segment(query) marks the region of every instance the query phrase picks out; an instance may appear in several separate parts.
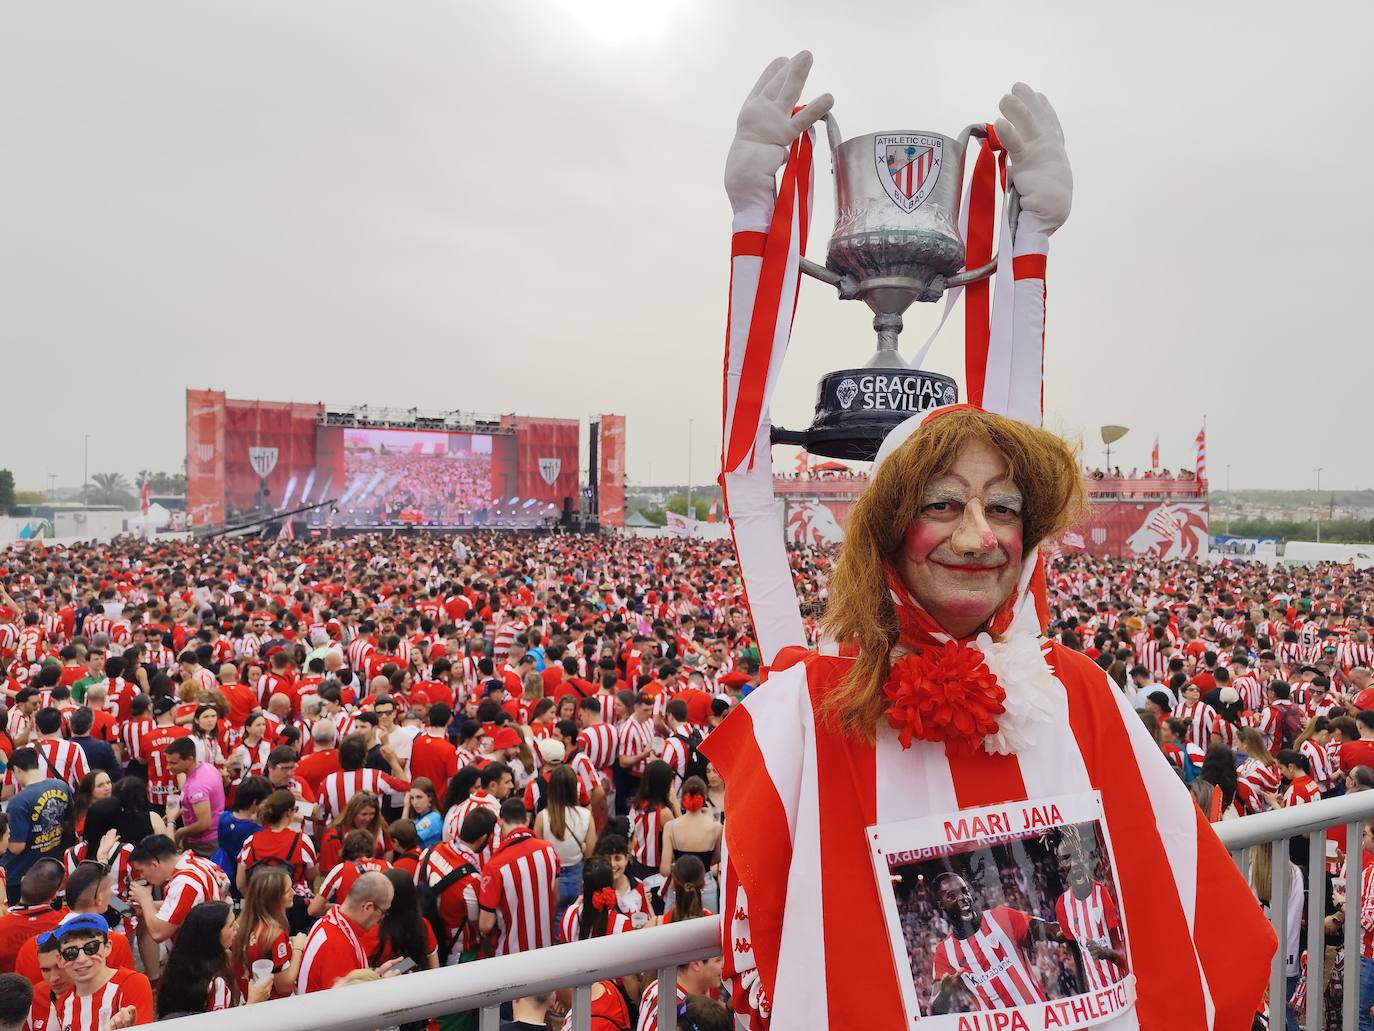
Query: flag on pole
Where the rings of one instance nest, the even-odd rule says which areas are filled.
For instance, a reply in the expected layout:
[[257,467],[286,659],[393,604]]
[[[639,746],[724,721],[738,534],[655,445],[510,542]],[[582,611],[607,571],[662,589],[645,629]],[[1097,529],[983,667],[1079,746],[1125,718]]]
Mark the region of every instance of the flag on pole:
[[1196,479],[1200,481],[1206,480],[1206,455],[1205,422],[1195,439],[1196,447]]
[[142,514],[146,516],[149,510],[150,502],[149,482],[146,478],[142,483],[140,497],[140,509]]
[[809,454],[804,450],[800,450],[796,458],[796,462],[795,471],[798,476],[804,475],[808,470],[809,466]]
[[289,517],[283,521],[278,538],[280,540],[295,540],[295,534],[293,524]]
[[1075,531],[1068,531],[1062,535],[1062,543],[1066,546],[1082,549],[1086,549],[1086,543],[1082,534]]
[[718,507],[718,497],[713,497],[708,512],[707,522],[714,523],[717,521]]
[[1156,472],[1160,469],[1159,441],[1158,434],[1155,439],[1151,455],[1151,469]]

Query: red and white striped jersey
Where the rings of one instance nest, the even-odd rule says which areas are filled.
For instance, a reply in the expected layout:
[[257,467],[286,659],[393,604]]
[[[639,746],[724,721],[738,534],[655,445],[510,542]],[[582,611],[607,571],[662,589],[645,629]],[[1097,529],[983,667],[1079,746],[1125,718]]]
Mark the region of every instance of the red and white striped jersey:
[[26,625],[20,632],[16,650],[17,659],[26,664],[37,663],[44,653],[43,644],[43,630],[38,626],[27,627]]
[[82,624],[81,634],[89,641],[96,636],[102,634],[109,636],[114,621],[101,611],[94,611],[86,616]]
[[1085,991],[1097,991],[1119,982],[1124,975],[1123,970],[1110,960],[1094,958],[1084,946],[1089,941],[1108,948],[1113,946],[1113,932],[1119,931],[1120,921],[1116,903],[1109,888],[1101,882],[1093,881],[1087,898],[1079,898],[1072,889],[1063,892],[1056,905],[1057,919],[1062,929],[1079,944],[1081,962],[1087,983],[1083,986]]
[[500,801],[486,791],[478,789],[472,792],[467,799],[451,807],[445,817],[443,824],[443,840],[450,843],[461,844],[459,837],[463,823],[468,813],[475,808],[486,807],[499,816],[493,832],[493,841],[483,853],[483,861],[490,856],[500,836],[501,826],[499,819]]
[[1304,775],[1291,782],[1286,793],[1281,798],[1282,807],[1291,807],[1317,801],[1322,797],[1312,777]]
[[147,644],[144,657],[146,664],[150,665],[159,670],[165,670],[171,667],[175,661],[175,655],[167,646],[159,644]]
[[691,751],[691,745],[688,739],[694,729],[688,725],[684,725],[666,739],[663,753],[661,758],[673,768],[676,777],[680,780],[685,779]]
[[1332,774],[1329,757],[1326,749],[1321,745],[1309,739],[1299,745],[1299,752],[1307,758],[1310,765],[1310,774],[1318,790],[1325,791],[1331,786]]
[[1168,658],[1163,654],[1160,641],[1150,638],[1139,644],[1139,662],[1149,670],[1152,679],[1158,682],[1163,682],[1167,674],[1168,668]]
[[119,737],[128,758],[136,762],[145,763],[146,758],[141,749],[143,736],[154,728],[156,724],[152,716],[144,716],[136,719],[130,719],[120,725],[119,732]]
[[1238,747],[1240,730],[1247,727],[1258,728],[1259,718],[1254,712],[1243,711],[1238,714],[1237,722],[1233,723],[1219,716],[1215,728],[1220,737],[1223,744],[1234,750]]
[[[645,808],[635,807],[629,810],[631,837],[630,848],[632,858],[656,871],[659,867],[663,827],[663,809],[652,803]],[[672,810],[667,810],[670,820]]]
[[1232,684],[1240,696],[1242,706],[1248,711],[1257,712],[1261,709],[1264,703],[1264,688],[1257,676],[1252,673],[1247,673],[1233,679]]
[[604,773],[614,767],[619,754],[619,736],[614,726],[607,723],[599,723],[582,729],[577,736],[577,749],[586,756],[596,770]]
[[166,886],[165,897],[157,915],[162,920],[179,927],[194,906],[205,901],[221,901],[228,898],[228,883],[226,875],[219,866],[190,852],[185,852],[177,862],[174,874]]
[[[646,719],[640,722],[632,718],[620,726],[618,740],[618,753],[623,756],[636,755],[648,749],[656,736],[653,721]],[[634,776],[642,776],[648,760],[642,760],[629,769]]]
[[89,765],[84,752],[79,745],[65,739],[49,738],[34,742],[34,746],[46,768],[48,776],[65,781],[74,789],[89,770]]
[[1364,958],[1374,959],[1374,855],[1365,850],[1362,858],[1361,879],[1361,901],[1360,916],[1362,932],[1362,954]]
[[7,720],[7,733],[11,740],[17,745],[22,743],[25,737],[31,733],[33,729],[31,716],[26,715],[20,706],[16,705],[10,708]]
[[355,794],[365,791],[380,796],[388,793],[399,804],[410,787],[409,783],[375,769],[366,768],[354,771],[340,771],[329,774],[322,780],[319,794],[320,810],[318,816],[325,823],[331,823],[335,817],[342,813],[348,802]]
[[1279,642],[1275,650],[1277,660],[1283,667],[1291,667],[1299,665],[1303,662],[1304,648],[1301,644],[1294,642]]
[[1277,793],[1282,784],[1282,776],[1277,765],[1267,766],[1252,758],[1247,758],[1238,769],[1237,795],[1248,813],[1262,812],[1267,806],[1264,795],[1270,793]]
[[535,838],[527,828],[517,828],[510,833],[483,868],[479,891],[479,903],[482,909],[494,913],[496,920],[496,941],[493,954],[499,956],[529,951],[555,944],[554,913],[560,864],[557,852],[548,842]]
[[1367,643],[1361,643],[1350,640],[1344,640],[1337,645],[1336,659],[1338,668],[1344,673],[1348,673],[1350,669],[1358,667],[1374,668],[1374,645]]
[[[578,934],[584,900],[579,896],[565,911],[559,926],[560,935],[559,942],[564,943],[578,940]],[[605,932],[607,936],[632,930],[633,924],[630,918],[617,910],[609,911]]]
[[104,1031],[114,1014],[125,1007],[133,1006],[137,1013],[135,1024],[151,1023],[154,1019],[152,989],[146,976],[133,970],[117,969],[107,983],[89,995],[82,996],[72,989],[56,1003],[58,1026],[48,1031]]
[[959,975],[968,989],[985,1009],[1002,1009],[1045,1001],[1045,995],[1034,973],[1032,957],[1022,951],[1033,920],[1029,914],[1006,906],[983,911],[979,927],[965,939],[949,934],[934,949],[933,977],[936,982],[947,976]]
[[219,1010],[232,1008],[233,1004],[233,996],[230,988],[223,977],[215,977],[211,981],[207,991],[206,1012],[213,1012]]
[[1189,722],[1189,740],[1204,751],[1211,744],[1211,735],[1218,732],[1218,724],[1221,720],[1208,703],[1198,701],[1194,703],[1182,703],[1174,710],[1174,716]]
[[[636,1031],[659,1031],[660,1027],[658,1020],[659,990],[659,983],[656,979],[645,990],[640,1003],[639,1018],[636,1027]],[[676,988],[677,1006],[681,1006],[687,1000],[687,994],[679,984]],[[671,1031],[671,1029],[663,1029],[663,1031]]]

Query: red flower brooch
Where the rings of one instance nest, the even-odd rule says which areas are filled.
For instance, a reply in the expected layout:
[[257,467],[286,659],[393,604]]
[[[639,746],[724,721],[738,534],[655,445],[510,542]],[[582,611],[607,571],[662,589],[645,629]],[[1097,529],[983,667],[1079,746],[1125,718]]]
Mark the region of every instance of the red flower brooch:
[[987,667],[980,651],[949,641],[938,647],[928,647],[918,653],[907,654],[893,664],[883,690],[890,703],[887,715],[890,725],[898,731],[900,744],[905,749],[911,746],[913,739],[944,743],[947,754],[973,754],[987,736],[998,731],[997,716],[1004,714],[1005,691]]

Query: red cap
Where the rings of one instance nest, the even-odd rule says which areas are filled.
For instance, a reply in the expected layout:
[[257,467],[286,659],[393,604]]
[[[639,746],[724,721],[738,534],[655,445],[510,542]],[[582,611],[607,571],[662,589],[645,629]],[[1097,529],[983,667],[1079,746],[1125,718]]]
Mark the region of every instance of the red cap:
[[517,731],[510,727],[501,727],[493,737],[492,744],[493,749],[500,750],[519,747],[521,743],[521,738]]

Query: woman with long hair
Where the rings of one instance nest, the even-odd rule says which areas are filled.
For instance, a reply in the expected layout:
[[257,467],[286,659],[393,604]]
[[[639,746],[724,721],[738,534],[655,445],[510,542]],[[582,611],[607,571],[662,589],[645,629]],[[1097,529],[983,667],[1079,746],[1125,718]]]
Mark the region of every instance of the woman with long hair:
[[263,866],[249,880],[231,949],[231,966],[235,973],[240,994],[248,994],[253,963],[269,959],[272,964],[271,998],[283,998],[293,993],[304,950],[304,936],[291,937],[288,914],[296,896],[290,873],[283,867]]
[[[226,901],[201,902],[191,909],[177,934],[163,971],[156,998],[158,1019],[166,1019],[174,1015],[205,1013],[229,1008],[239,1002],[239,993],[229,960],[237,923],[230,905]],[[265,980],[250,986],[245,1001],[252,1003],[267,998],[272,982]]]
[[648,763],[630,805],[631,853],[633,872],[642,879],[659,875],[660,850],[664,825],[680,814],[672,791],[675,775],[671,766],[660,759]]
[[195,709],[191,725],[192,730],[191,737],[196,749],[196,757],[198,762],[223,768],[225,757],[219,738],[219,727],[220,713],[214,705],[202,702]]
[[403,870],[390,869],[383,874],[392,884],[394,892],[389,910],[375,931],[376,943],[370,958],[370,965],[376,969],[392,959],[407,958],[413,961],[418,969],[433,969],[439,966],[438,945],[430,925],[420,912],[418,896],[413,878]]
[[596,833],[590,809],[579,804],[579,781],[571,766],[559,765],[549,774],[546,807],[535,816],[534,835],[551,843],[559,856],[557,920],[582,890],[582,862],[595,851]]
[[553,699],[544,697],[536,701],[530,713],[529,722],[529,729],[534,738],[545,738],[553,735],[556,718],[555,713],[555,703]]
[[67,818],[69,831],[68,838],[70,844],[82,837],[86,817],[91,805],[96,801],[111,798],[113,791],[113,782],[104,770],[95,769],[88,772],[81,778],[73,795]]
[[123,680],[138,684],[143,693],[150,694],[150,684],[147,672],[143,665],[143,660],[145,649],[145,645],[131,645],[120,657],[124,663],[124,668],[121,674]]
[[437,844],[442,838],[443,821],[439,809],[437,794],[433,782],[427,777],[418,777],[412,781],[410,789],[407,793],[402,813],[402,819],[411,821],[420,844],[427,847]]
[[633,925],[629,917],[619,911],[612,866],[606,858],[595,856],[586,860],[581,866],[582,878],[580,893],[562,915],[559,923],[560,941],[565,942],[583,940],[633,930]]
[[289,870],[296,898],[291,908],[291,926],[293,931],[304,931],[306,927],[306,907],[310,894],[310,885],[318,865],[315,847],[308,835],[290,828],[296,817],[295,797],[289,790],[282,788],[274,791],[259,804],[255,815],[262,828],[247,839],[238,857],[235,885],[240,894],[245,894],[252,879],[264,866],[278,866]]
[[[1190,787],[1198,806],[1211,823],[1220,822],[1235,803],[1238,781],[1234,755],[1229,747],[1223,744],[1214,744],[1207,751],[1199,774]],[[1232,811],[1231,816],[1241,815]]]
[[1261,732],[1251,726],[1239,729],[1237,736],[1237,750],[1244,758],[1237,770],[1236,797],[1246,813],[1257,813],[1266,810],[1265,795],[1277,792],[1283,779],[1276,760],[1271,753]]
[[470,764],[458,770],[456,774],[450,778],[439,808],[447,824],[448,816],[457,806],[466,801],[477,785],[482,771],[474,764]]
[[703,891],[706,880],[706,869],[696,855],[683,855],[672,866],[669,883],[673,904],[657,922],[665,924],[714,914],[703,905]]
[[120,841],[135,843],[152,834],[169,834],[163,815],[153,809],[149,797],[147,782],[138,777],[124,776],[113,784],[111,797],[119,802],[121,811],[120,821],[117,828]]
[[545,686],[542,675],[536,671],[532,671],[524,675],[522,682],[522,695],[517,704],[517,723],[528,725],[533,710],[537,702],[544,697]]
[[379,798],[370,792],[361,791],[355,793],[348,801],[342,811],[321,838],[319,852],[319,868],[328,871],[340,861],[344,839],[349,832],[356,830],[366,830],[375,842],[374,855],[378,857],[384,856],[388,847],[385,837],[385,825],[382,819]]
[[265,740],[268,725],[265,714],[260,710],[254,710],[246,719],[242,738],[229,756],[229,763],[239,765],[244,777],[262,775],[265,769],[266,759],[271,747]]
[[706,807],[707,789],[705,782],[697,776],[687,777],[682,787],[681,798],[682,814],[664,825],[659,870],[664,877],[669,877],[675,864],[681,857],[696,856],[706,874],[704,888],[704,905],[713,908],[718,905],[718,890],[716,878],[723,826]]
[[555,712],[555,722],[560,722],[566,720],[576,722],[578,702],[576,697],[570,694],[564,696],[558,700]]

